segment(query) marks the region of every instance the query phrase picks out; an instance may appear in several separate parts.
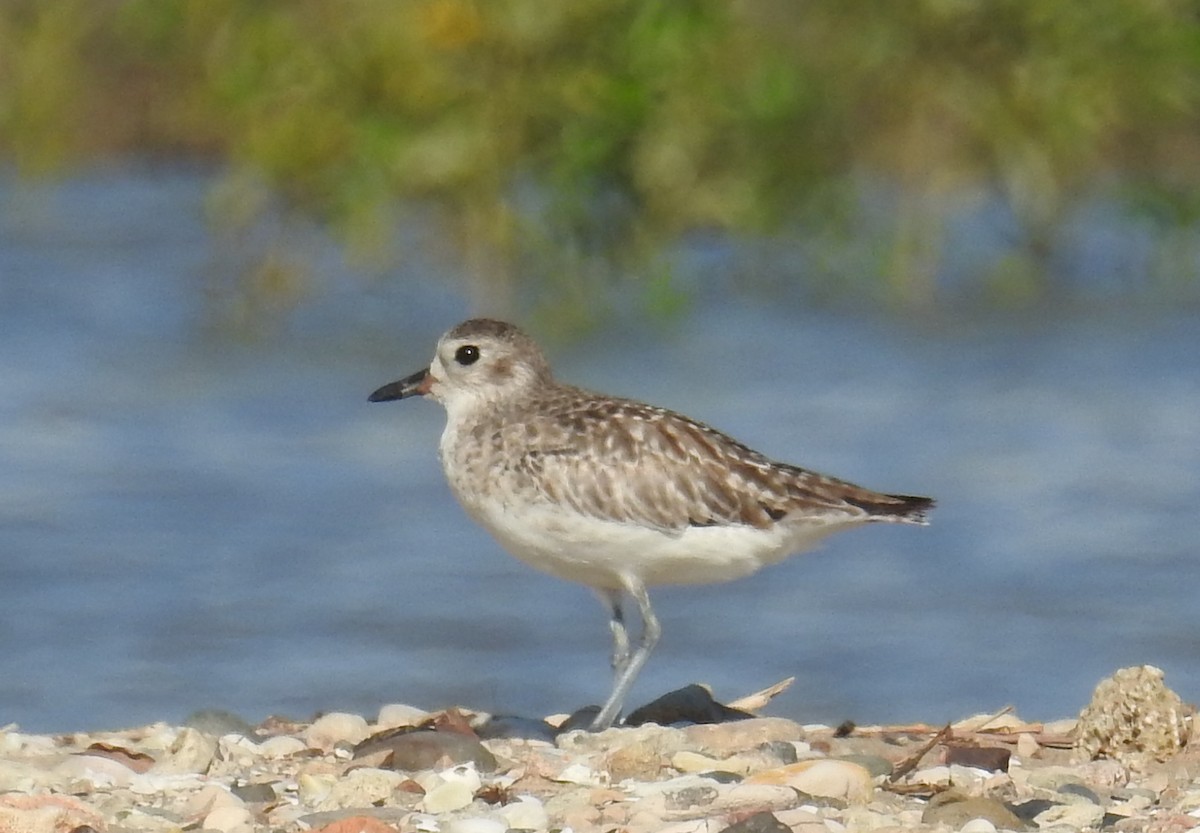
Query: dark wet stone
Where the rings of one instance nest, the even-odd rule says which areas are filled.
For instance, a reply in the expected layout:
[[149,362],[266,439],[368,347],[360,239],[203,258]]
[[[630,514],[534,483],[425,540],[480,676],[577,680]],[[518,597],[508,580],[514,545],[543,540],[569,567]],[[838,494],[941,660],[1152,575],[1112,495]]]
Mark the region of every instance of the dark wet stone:
[[583,707],[570,715],[559,728],[560,733],[576,730],[588,730],[597,715],[600,713],[601,707],[594,705]]
[[246,803],[263,803],[275,801],[278,796],[270,783],[251,783],[235,784],[230,789],[232,793]]
[[1035,817],[1051,807],[1057,806],[1061,803],[1043,799],[1032,799],[1021,803],[1008,805],[1012,812],[1023,821],[1027,822],[1032,821]]
[[451,766],[472,761],[480,771],[494,771],[498,765],[495,757],[475,738],[458,732],[421,729],[414,731],[391,731],[379,734],[365,740],[354,748],[353,757],[358,758],[384,751],[390,753],[382,765],[398,771],[414,771],[433,768],[444,760],[449,761]]
[[1083,798],[1089,802],[1101,806],[1103,802],[1099,795],[1085,785],[1078,783],[1066,783],[1057,788],[1057,792],[1064,794],[1077,796]]
[[710,779],[722,784],[739,783],[744,780],[744,776],[738,773],[731,772],[720,770],[714,770],[701,773],[699,776]]
[[228,734],[236,734],[251,738],[257,737],[255,727],[233,713],[217,709],[207,709],[194,712],[185,719],[183,725],[206,734],[220,736]]
[[552,743],[561,730],[541,720],[513,716],[495,716],[474,730],[482,740],[497,739],[519,739],[542,740]]
[[950,765],[955,764],[995,772],[1007,772],[1012,750],[996,747],[954,746],[947,746],[946,751],[945,764]]
[[751,718],[751,714],[726,706],[714,700],[709,692],[700,685],[692,684],[668,693],[632,712],[623,722],[628,726],[638,726],[649,723],[666,726],[681,723],[706,724],[720,723]]
[[738,822],[723,829],[722,833],[791,833],[791,828],[784,824],[769,811],[763,811],[754,814]]

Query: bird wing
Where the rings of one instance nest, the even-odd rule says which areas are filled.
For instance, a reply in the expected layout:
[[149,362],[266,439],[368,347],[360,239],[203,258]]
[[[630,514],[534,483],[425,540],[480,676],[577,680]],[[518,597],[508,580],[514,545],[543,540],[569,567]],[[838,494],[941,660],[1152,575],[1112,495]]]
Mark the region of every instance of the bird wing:
[[856,503],[848,490],[878,499],[885,496],[793,466],[779,464],[714,429],[670,411],[633,402],[598,399],[581,402],[577,398],[566,407],[541,407],[539,419],[514,427],[514,447],[521,448],[519,470],[548,501],[565,504],[590,517],[651,527],[672,535],[694,526],[747,525],[763,529],[799,509],[831,519],[865,518],[873,513]]

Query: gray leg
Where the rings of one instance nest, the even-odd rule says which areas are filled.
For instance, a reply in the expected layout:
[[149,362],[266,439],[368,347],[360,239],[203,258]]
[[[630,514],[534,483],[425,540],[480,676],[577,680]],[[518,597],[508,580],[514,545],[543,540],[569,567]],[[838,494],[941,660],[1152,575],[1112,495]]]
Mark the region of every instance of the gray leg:
[[619,677],[624,671],[630,656],[630,644],[623,611],[621,591],[605,589],[596,591],[601,599],[608,607],[610,611],[610,629],[612,633],[613,645],[611,661],[615,676]]
[[[612,692],[590,727],[594,732],[610,727],[621,711],[624,701],[638,674],[647,661],[661,634],[661,627],[653,611],[646,588],[641,580],[631,575],[622,575],[621,579],[625,589],[637,604],[642,622],[642,633],[634,650],[622,667],[614,666],[616,676]],[[624,632],[623,620],[619,628]],[[619,598],[614,608],[619,608]]]

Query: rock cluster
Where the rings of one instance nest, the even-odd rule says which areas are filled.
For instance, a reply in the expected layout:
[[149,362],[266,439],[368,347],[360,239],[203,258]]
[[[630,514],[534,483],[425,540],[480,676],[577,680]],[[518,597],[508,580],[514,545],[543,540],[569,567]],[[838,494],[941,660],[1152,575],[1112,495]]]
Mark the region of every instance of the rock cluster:
[[134,833],[300,831],[327,833],[504,833],[509,830],[652,833],[748,833],[930,830],[993,833],[997,830],[1102,831],[1200,832],[1200,754],[1183,745],[1161,760],[1139,758],[1137,768],[1117,758],[1081,756],[1076,721],[1029,725],[1008,713],[965,720],[952,726],[852,727],[803,726],[782,718],[753,718],[709,725],[622,727],[595,734],[577,730],[558,732],[548,723],[472,715],[453,709],[430,715],[408,706],[392,705],[371,722],[358,715],[329,713],[308,724],[273,719],[253,728],[219,713],[198,716],[186,726],[153,725],[133,730],[47,736],[27,734],[12,726],[0,730],[0,833]]

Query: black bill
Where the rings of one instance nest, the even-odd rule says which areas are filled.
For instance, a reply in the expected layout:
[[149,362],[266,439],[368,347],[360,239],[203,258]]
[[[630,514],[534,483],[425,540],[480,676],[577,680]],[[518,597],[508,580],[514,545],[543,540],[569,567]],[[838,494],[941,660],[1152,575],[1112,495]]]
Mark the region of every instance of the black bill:
[[425,395],[428,391],[432,378],[429,374],[429,369],[425,368],[403,379],[384,385],[373,392],[369,397],[369,402],[380,402],[398,400],[417,395]]

